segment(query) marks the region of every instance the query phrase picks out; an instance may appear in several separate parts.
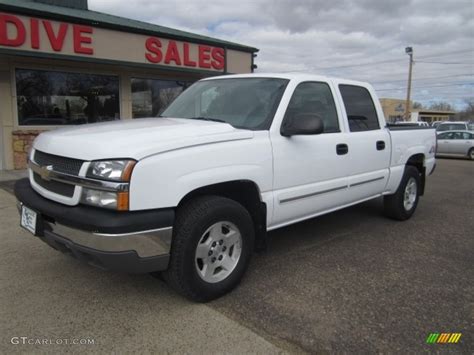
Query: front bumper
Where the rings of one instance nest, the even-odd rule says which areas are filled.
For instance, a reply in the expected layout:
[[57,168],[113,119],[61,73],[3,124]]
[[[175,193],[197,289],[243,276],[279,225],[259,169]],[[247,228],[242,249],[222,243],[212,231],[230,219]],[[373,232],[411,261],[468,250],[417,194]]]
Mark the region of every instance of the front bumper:
[[172,235],[172,228],[174,220],[174,209],[165,209],[125,212],[117,212],[86,206],[65,206],[42,197],[33,190],[28,179],[20,179],[15,185],[15,194],[19,202],[19,206],[24,205],[38,213],[39,219],[37,223],[37,236],[52,247],[95,266],[106,269],[134,273],[142,273],[165,270],[168,266]]

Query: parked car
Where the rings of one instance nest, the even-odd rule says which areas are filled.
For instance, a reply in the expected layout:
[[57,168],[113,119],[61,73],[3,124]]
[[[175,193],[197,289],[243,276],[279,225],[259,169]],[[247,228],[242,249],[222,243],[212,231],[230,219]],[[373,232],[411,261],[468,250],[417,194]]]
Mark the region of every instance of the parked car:
[[457,122],[444,122],[439,124],[436,128],[437,132],[449,131],[458,130],[469,130],[469,124],[466,122],[459,121]]
[[442,132],[437,135],[437,155],[453,155],[467,157],[474,161],[474,132],[470,131],[450,131],[448,132]]
[[382,109],[374,89],[367,83],[300,74],[250,74],[216,77],[200,80],[185,91],[157,118],[85,125],[42,133],[35,139],[29,159],[29,179],[19,180],[14,189],[19,202],[22,226],[51,246],[96,266],[126,272],[144,272],[163,271],[163,277],[177,291],[193,300],[206,301],[220,296],[234,288],[242,278],[254,250],[265,248],[266,232],[375,198],[383,195],[385,212],[391,218],[404,221],[412,216],[424,191],[426,177],[434,170],[436,137],[433,129],[424,127],[386,126]]
[[436,128],[437,128],[438,125],[444,122],[445,121],[434,121],[431,123],[431,127]]

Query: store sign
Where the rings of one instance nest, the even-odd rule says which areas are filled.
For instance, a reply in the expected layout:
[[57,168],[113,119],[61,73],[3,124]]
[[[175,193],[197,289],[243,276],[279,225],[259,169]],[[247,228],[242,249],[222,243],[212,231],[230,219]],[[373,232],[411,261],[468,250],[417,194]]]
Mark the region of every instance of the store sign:
[[136,34],[82,25],[47,20],[6,13],[0,13],[0,47],[31,51],[89,57],[138,63],[156,64],[174,67],[180,67],[218,71],[224,71],[226,56],[224,49],[217,47]]

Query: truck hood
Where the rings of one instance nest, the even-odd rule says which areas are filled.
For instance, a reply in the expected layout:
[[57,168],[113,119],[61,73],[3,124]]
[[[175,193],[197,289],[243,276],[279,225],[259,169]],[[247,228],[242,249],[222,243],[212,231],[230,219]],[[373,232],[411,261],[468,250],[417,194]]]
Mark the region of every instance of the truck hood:
[[47,153],[84,160],[91,160],[121,158],[132,158],[138,160],[148,156],[178,149],[200,145],[253,138],[253,131],[237,129],[228,124],[216,122],[174,118],[146,118],[130,120],[89,124],[85,125],[59,129],[42,133],[35,139],[34,148]]

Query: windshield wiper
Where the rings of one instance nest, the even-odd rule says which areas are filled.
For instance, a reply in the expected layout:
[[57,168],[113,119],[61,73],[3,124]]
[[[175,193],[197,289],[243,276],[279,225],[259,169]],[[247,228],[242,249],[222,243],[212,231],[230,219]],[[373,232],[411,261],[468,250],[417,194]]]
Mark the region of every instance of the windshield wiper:
[[210,121],[224,123],[229,123],[225,121],[220,119],[209,117],[205,117],[201,116],[199,117],[191,117],[188,119],[202,120],[206,121]]

